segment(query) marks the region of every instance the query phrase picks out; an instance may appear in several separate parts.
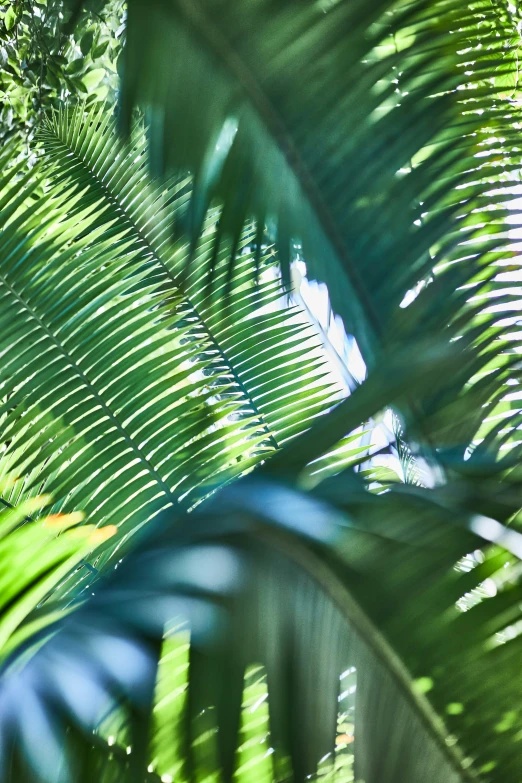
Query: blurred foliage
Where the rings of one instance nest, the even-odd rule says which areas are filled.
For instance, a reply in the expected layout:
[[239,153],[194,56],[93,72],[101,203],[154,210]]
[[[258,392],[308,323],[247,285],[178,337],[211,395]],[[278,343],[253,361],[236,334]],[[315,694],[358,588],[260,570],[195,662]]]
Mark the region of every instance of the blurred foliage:
[[100,0],[93,0],[85,4],[72,33],[67,30],[72,10],[61,0],[14,0],[0,4],[0,140],[4,142],[15,135],[26,142],[32,138],[46,111],[67,102],[85,101],[89,104],[115,97],[118,83],[117,64],[125,32],[125,5],[123,0],[112,0],[106,3]]
[[[0,582],[1,588],[0,611],[0,659],[2,667],[8,666],[14,652],[19,655],[21,650],[30,654],[34,651],[35,642],[40,642],[48,636],[53,623],[63,618],[65,607],[53,599],[47,600],[59,584],[71,571],[81,566],[82,558],[89,555],[99,546],[117,533],[117,527],[96,528],[92,523],[78,527],[85,517],[80,511],[67,514],[38,515],[51,501],[51,497],[42,495],[26,499],[15,505],[10,505],[3,497],[0,501]],[[3,495],[17,483],[16,479],[2,478],[0,486]]]

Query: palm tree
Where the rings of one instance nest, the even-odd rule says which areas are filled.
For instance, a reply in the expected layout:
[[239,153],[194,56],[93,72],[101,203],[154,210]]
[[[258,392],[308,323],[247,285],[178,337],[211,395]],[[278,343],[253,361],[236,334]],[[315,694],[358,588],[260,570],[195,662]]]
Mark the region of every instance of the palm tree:
[[[51,519],[66,527],[79,509],[103,532],[83,534],[75,550],[73,531],[49,543],[49,564],[24,580],[4,565],[6,589],[3,670],[0,682],[1,762],[4,780],[202,780],[210,776],[303,780],[316,773],[349,781],[520,781],[522,772],[519,677],[522,538],[517,530],[520,507],[519,419],[518,257],[509,232],[520,167],[518,107],[504,96],[516,69],[514,9],[495,3],[432,0],[355,2],[129,0],[125,68],[118,122],[128,138],[120,143],[107,108],[66,109],[49,118],[40,134],[40,163],[26,173],[8,148],[3,157],[0,228],[2,470],[19,478],[3,492],[6,511],[4,562],[21,548],[21,535],[42,547],[37,495],[52,492]],[[275,262],[287,283],[297,245],[301,246],[309,276],[327,282],[333,305],[360,346],[369,371],[367,380],[339,405],[315,340],[303,332],[303,319],[283,307]],[[401,419],[400,453],[422,469],[423,482],[381,482],[352,466],[368,459],[352,435],[368,419],[391,405]],[[142,112],[148,135],[133,118],[136,106]],[[147,151],[159,183],[146,173]],[[354,773],[351,750],[355,686]]]

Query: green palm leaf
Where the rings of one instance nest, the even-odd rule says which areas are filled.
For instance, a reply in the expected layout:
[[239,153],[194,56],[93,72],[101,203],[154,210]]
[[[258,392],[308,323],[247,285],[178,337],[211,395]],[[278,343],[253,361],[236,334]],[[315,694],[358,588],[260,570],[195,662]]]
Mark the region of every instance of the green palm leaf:
[[[233,288],[236,303],[244,312],[237,332],[220,316],[220,304],[198,295],[195,279],[193,297],[205,318],[171,281],[173,272],[160,254],[170,260],[179,250],[168,238],[160,241],[160,231],[165,231],[165,210],[152,208],[163,192],[156,192],[143,178],[142,165],[132,170],[136,187],[149,191],[152,211],[159,223],[151,225],[151,246],[136,235],[144,229],[135,206],[130,218],[96,189],[94,181],[85,181],[88,172],[72,171],[69,184],[52,184],[43,198],[35,198],[42,181],[34,170],[2,190],[0,290],[3,302],[0,438],[5,445],[4,470],[27,476],[22,495],[51,491],[55,498],[55,509],[82,508],[94,523],[116,523],[124,536],[164,506],[180,501],[189,507],[220,483],[249,468],[267,453],[307,427],[311,418],[324,410],[335,398],[332,384],[322,369],[317,343],[311,334],[303,344],[302,319],[281,307],[278,283],[269,281],[257,292],[236,276]],[[262,316],[259,307],[276,303],[275,311]],[[13,501],[20,497],[20,484],[5,499]],[[112,175],[113,156],[102,159]],[[141,216],[146,225],[152,218],[145,208]],[[103,143],[115,141],[109,128]],[[246,254],[240,263],[246,268],[252,255]],[[274,393],[280,379],[284,390]]]
[[[146,137],[137,129],[132,144],[123,148],[119,143],[108,111],[102,107],[86,114],[80,107],[75,110],[58,113],[49,119],[42,131],[46,160],[53,162],[52,176],[59,181],[71,179],[85,190],[77,208],[96,203],[102,221],[114,219],[117,230],[126,230],[128,239],[138,248],[149,281],[158,285],[187,326],[187,334],[200,348],[201,355],[208,365],[205,372],[219,377],[224,385],[229,385],[241,407],[241,415],[250,418],[265,435],[265,447],[272,450],[305,428],[312,417],[326,408],[336,397],[316,341],[297,311],[282,307],[280,282],[267,269],[268,278],[254,290],[250,272],[255,251],[250,248],[256,238],[250,228],[243,232],[239,246],[243,251],[237,260],[236,272],[232,281],[226,281],[227,247],[223,248],[214,262],[218,279],[212,295],[203,283],[219,230],[216,224],[220,214],[208,217],[190,278],[186,281],[183,276],[188,250],[186,242],[172,236],[171,217],[180,213],[190,193],[190,178],[167,182],[162,188],[155,187],[146,173]],[[230,289],[231,299],[225,312],[222,304],[226,287]]]
[[[74,201],[71,188],[58,195],[49,194],[30,211],[20,211],[16,200],[29,198],[30,191],[22,182],[4,193],[1,241],[2,245],[1,290],[4,305],[2,313],[2,439],[6,444],[5,467],[28,474],[28,489],[53,486],[58,507],[82,507],[98,525],[102,519],[119,522],[122,532],[131,530],[137,512],[143,520],[143,507],[152,509],[175,501],[174,488],[187,475],[190,456],[200,451],[200,473],[193,472],[195,484],[227,464],[227,456],[216,462],[216,455],[208,452],[210,423],[219,424],[228,413],[221,404],[206,405],[213,392],[194,385],[193,349],[183,344],[183,329],[173,332],[176,320],[161,304],[161,297],[152,286],[135,289],[141,275],[135,253],[123,236],[96,241],[96,234],[69,242],[90,226],[86,214],[67,219],[66,210]],[[169,411],[172,428],[144,434],[141,418],[148,406],[161,400],[161,411]],[[120,515],[111,501],[126,492],[125,514]],[[225,428],[211,439],[222,444],[227,432]],[[245,437],[238,426],[235,441]]]
[[[132,108],[137,104],[147,113],[150,162],[155,173],[191,171],[195,184],[176,209],[178,224],[187,227],[198,281],[201,264],[197,250],[211,204],[223,205],[209,258],[218,257],[229,238],[228,267],[233,267],[246,222],[254,217],[259,238],[265,226],[276,241],[284,276],[289,277],[289,264],[301,245],[309,276],[327,282],[334,310],[342,315],[348,332],[355,336],[370,367],[407,341],[418,351],[443,332],[448,339],[488,340],[478,366],[463,368],[451,390],[458,427],[421,415],[414,400],[403,409],[410,426],[422,417],[424,432],[414,434],[429,462],[444,460],[491,433],[481,451],[516,440],[517,415],[501,424],[510,384],[517,383],[517,332],[493,331],[516,297],[517,280],[505,281],[506,265],[518,270],[506,225],[512,209],[514,172],[520,164],[516,107],[503,105],[501,84],[517,67],[510,51],[514,20],[496,4],[419,0],[407,3],[300,2],[263,0],[245,5],[228,0],[214,3],[130,1],[120,115],[124,127],[130,128]],[[485,308],[494,298],[498,313],[485,320]],[[420,291],[415,301],[401,314],[399,305]],[[202,268],[212,274],[215,265],[209,260]]]
[[[20,655],[20,648],[24,647],[31,651],[35,638],[48,630],[48,626],[64,617],[63,607],[49,597],[70,572],[81,564],[82,560],[105,541],[116,533],[116,527],[96,528],[92,525],[77,526],[83,519],[83,514],[77,512],[44,516],[36,521],[32,517],[50,503],[51,497],[43,495],[27,499],[18,505],[11,506],[4,500],[0,512],[0,559],[2,563],[0,571],[1,590],[0,657],[4,665],[15,653]],[[4,479],[1,486],[4,492],[16,482]]]

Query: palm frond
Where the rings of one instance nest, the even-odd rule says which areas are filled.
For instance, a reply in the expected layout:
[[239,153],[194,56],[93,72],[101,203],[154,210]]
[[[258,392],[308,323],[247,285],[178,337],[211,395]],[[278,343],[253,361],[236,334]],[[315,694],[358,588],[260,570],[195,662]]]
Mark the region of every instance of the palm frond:
[[[139,227],[130,223],[121,209],[108,205],[82,175],[50,186],[44,198],[33,198],[44,179],[34,171],[2,187],[0,287],[3,302],[0,386],[0,437],[4,447],[3,469],[25,475],[24,493],[53,492],[56,510],[82,508],[94,524],[116,523],[124,536],[164,506],[181,501],[189,507],[216,486],[247,469],[285,440],[306,428],[310,419],[334,401],[334,390],[320,365],[313,336],[303,339],[301,319],[283,308],[262,316],[254,291],[235,279],[233,290],[245,313],[236,337],[228,322],[215,313],[216,303],[195,298],[207,321],[203,320],[177,287],[165,288],[166,265],[159,258],[158,228],[153,251],[136,238]],[[262,288],[261,301],[267,304],[280,294],[270,281]],[[158,209],[158,220],[165,230],[165,215]],[[252,255],[246,255],[241,263],[248,265]],[[166,240],[166,253],[174,252]],[[141,175],[141,164],[132,173]]]
[[[373,366],[406,340],[421,346],[444,331],[451,341],[478,327],[486,296],[495,298],[505,313],[515,282],[501,279],[507,265],[519,270],[507,228],[520,159],[518,137],[519,108],[504,101],[500,82],[517,68],[509,53],[514,30],[510,10],[496,3],[425,0],[397,4],[388,2],[276,3],[266,0],[245,5],[226,0],[216,3],[130,0],[121,111],[123,125],[129,127],[132,108],[138,103],[148,114],[152,170],[194,173],[188,223],[193,250],[197,247],[209,204],[222,203],[216,246],[228,235],[237,246],[247,218],[254,217],[274,234],[285,274],[299,241],[310,277],[327,282],[335,311],[343,316],[348,333],[355,335],[368,365]],[[517,334],[501,342],[502,331],[488,332],[491,355],[474,374],[459,378],[460,389],[488,374],[476,391],[455,403],[455,416],[466,419],[449,444],[448,431],[432,418],[422,438],[433,460],[438,447],[461,449],[480,429],[481,406],[501,404],[517,374],[504,354],[495,377],[505,381],[501,391],[490,374],[495,353],[517,348]],[[409,402],[405,411],[410,420],[420,417]],[[420,292],[402,315],[399,306]]]
[[[27,199],[30,188],[23,181],[3,191],[1,246],[2,342],[1,409],[5,467],[27,475],[28,489],[52,488],[57,507],[83,508],[95,523],[117,521],[122,532],[131,531],[136,512],[143,521],[143,511],[177,501],[173,489],[190,471],[187,461],[198,451],[200,472],[192,471],[195,485],[215,470],[223,468],[229,458],[209,452],[209,425],[219,425],[228,412],[223,405],[207,403],[216,391],[194,384],[193,349],[183,344],[184,329],[172,331],[177,319],[161,305],[161,297],[152,286],[135,288],[140,279],[139,261],[124,236],[102,239],[103,227],[93,236],[75,239],[90,226],[86,212],[67,219],[66,212],[74,202],[73,189],[50,193],[30,210],[21,209],[19,201]],[[170,426],[143,432],[144,418],[152,417],[151,403],[157,415],[168,411]],[[210,442],[218,442],[226,454],[228,430],[218,428]],[[112,501],[124,493],[127,501],[118,512]],[[244,436],[238,427],[235,436],[236,443]]]
[[[504,525],[517,524],[520,510],[519,404],[509,393],[520,382],[518,323],[506,322],[520,283],[504,273],[520,273],[508,225],[516,192],[520,129],[514,108],[499,97],[499,79],[512,73],[513,61],[502,54],[511,34],[495,5],[451,0],[303,3],[296,0],[130,2],[122,122],[130,127],[134,103],[145,105],[154,170],[176,170],[182,179],[167,181],[163,189],[142,189],[145,141],[132,137],[126,150],[117,145],[105,114],[54,118],[44,131],[61,188],[68,178],[82,187],[64,217],[68,190],[58,198],[60,217],[43,227],[37,209],[28,218],[17,198],[5,225],[6,248],[29,242],[27,253],[59,248],[62,266],[48,252],[34,279],[18,271],[48,335],[65,335],[116,427],[128,427],[132,463],[115,460],[78,488],[73,449],[55,416],[40,432],[27,380],[20,396],[18,367],[65,366],[38,333],[38,351],[11,352],[6,371],[5,414],[18,407],[6,430],[13,464],[41,475],[41,453],[75,503],[100,516],[106,503],[114,515],[142,514],[144,521],[163,488],[203,485],[223,474],[248,439],[252,462],[266,452],[268,430],[281,442],[297,431],[303,370],[285,380],[290,397],[281,417],[275,390],[281,374],[278,313],[256,321],[253,282],[265,223],[273,234],[287,278],[293,247],[301,240],[310,275],[328,282],[335,309],[356,337],[370,367],[369,379],[328,415],[258,469],[258,475],[226,488],[186,519],[178,517],[163,534],[145,541],[23,668],[8,670],[0,681],[0,718],[6,740],[0,752],[5,779],[120,777],[122,770],[137,781],[173,773],[190,781],[218,772],[231,781],[237,765],[245,673],[250,663],[263,664],[267,672],[273,778],[286,777],[289,763],[297,783],[316,772],[319,759],[332,752],[336,734],[340,673],[356,677],[354,779],[418,783],[517,782],[522,778],[518,665],[520,659],[520,534]],[[365,476],[342,470],[338,441],[392,403],[400,413],[409,450],[428,455],[443,471],[430,489],[414,483],[365,486]],[[165,651],[165,633],[180,616],[188,619],[188,684],[177,680],[181,700],[171,717],[182,728],[178,766],[149,772],[158,666]],[[145,337],[161,351],[165,412],[182,407],[173,438],[164,441],[168,415],[144,435],[136,375],[129,390],[106,349]],[[208,389],[208,410],[222,426],[211,432],[207,417],[192,428],[191,374],[206,351],[215,384]],[[93,329],[92,292],[108,284],[100,265],[110,265],[110,289],[97,328],[106,342],[95,352],[81,328]],[[230,379],[239,411],[252,413],[255,436],[232,421],[223,379]],[[23,732],[18,691],[40,717],[36,740]],[[171,214],[188,226],[190,242],[171,241]],[[121,726],[115,754],[100,740],[106,725]],[[231,289],[229,313],[214,308],[214,298]],[[4,317],[5,328],[17,326],[22,299]],[[28,427],[31,454],[17,455],[23,428]],[[139,460],[144,453],[164,485],[156,485]],[[80,319],[67,309],[70,294],[89,315]],[[188,361],[172,399],[174,365]],[[261,278],[260,300],[280,295]],[[89,225],[104,236],[95,245],[84,236]],[[88,695],[83,701],[66,685],[80,682]],[[103,222],[124,218],[126,227],[104,230]],[[64,252],[77,264],[64,274]],[[115,469],[127,483],[110,483]],[[31,230],[41,236],[33,252]],[[255,328],[264,334],[260,353]]]
[[[265,436],[265,449],[273,450],[306,427],[311,419],[335,400],[335,392],[317,342],[296,309],[282,306],[283,292],[278,277],[267,270],[266,279],[254,288],[250,271],[256,254],[254,229],[246,226],[239,241],[235,273],[231,281],[226,278],[226,248],[211,260],[222,215],[214,210],[207,218],[190,277],[184,278],[188,246],[182,237],[172,236],[172,216],[180,215],[191,191],[191,178],[185,177],[155,187],[147,174],[145,134],[137,127],[131,145],[120,145],[108,108],[100,107],[86,114],[81,107],[58,113],[49,118],[42,131],[46,160],[53,163],[52,176],[59,181],[71,180],[84,190],[78,209],[94,203],[102,221],[115,220],[118,230],[126,230],[128,238],[139,250],[148,283],[155,283],[187,327],[187,338],[199,346],[206,373],[215,377],[235,395],[241,416],[251,420]],[[206,270],[211,262],[216,267],[217,285],[211,293],[204,283]],[[273,256],[269,255],[259,261],[262,265]],[[230,296],[225,311],[225,290]]]

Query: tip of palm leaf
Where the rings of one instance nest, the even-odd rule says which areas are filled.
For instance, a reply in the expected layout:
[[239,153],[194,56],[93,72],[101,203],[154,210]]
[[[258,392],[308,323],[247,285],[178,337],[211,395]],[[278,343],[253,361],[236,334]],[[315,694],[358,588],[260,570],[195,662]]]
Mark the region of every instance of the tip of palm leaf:
[[53,496],[50,494],[42,494],[32,498],[26,499],[22,505],[25,512],[28,513],[39,510],[52,502]]
[[15,486],[17,482],[24,480],[24,477],[11,474],[8,474],[0,478],[0,493],[11,489]]
[[97,546],[103,543],[117,534],[118,530],[117,526],[113,525],[108,525],[103,527],[97,528],[90,534],[89,539],[89,543],[95,546]]
[[94,549],[115,535],[119,529],[114,525],[109,525],[97,528],[95,525],[90,524],[82,526],[70,531],[69,535],[71,538],[84,540],[90,549]]
[[57,532],[60,532],[81,523],[85,517],[84,513],[80,511],[76,511],[67,514],[59,513],[48,515],[43,522],[43,526]]

